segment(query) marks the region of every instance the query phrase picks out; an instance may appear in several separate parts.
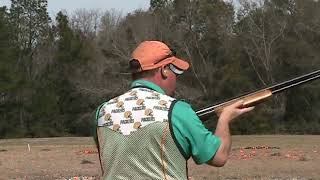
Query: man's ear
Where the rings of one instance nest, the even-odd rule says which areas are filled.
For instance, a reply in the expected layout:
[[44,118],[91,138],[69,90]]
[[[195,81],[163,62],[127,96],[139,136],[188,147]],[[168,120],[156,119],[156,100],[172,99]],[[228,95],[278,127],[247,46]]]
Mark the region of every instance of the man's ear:
[[159,69],[161,70],[161,74],[163,79],[167,79],[168,75],[168,70],[163,66]]

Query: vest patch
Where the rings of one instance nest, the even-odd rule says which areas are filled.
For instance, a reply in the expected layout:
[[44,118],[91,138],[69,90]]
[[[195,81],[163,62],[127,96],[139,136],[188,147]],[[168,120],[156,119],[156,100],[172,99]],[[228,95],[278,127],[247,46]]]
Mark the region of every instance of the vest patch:
[[125,109],[114,109],[110,112],[113,113],[121,113],[125,112]]
[[156,100],[160,100],[160,97],[158,96],[152,96],[150,97],[146,97],[146,99]]
[[125,124],[134,123],[134,120],[133,119],[130,119],[126,120],[122,120],[121,119],[120,124]]
[[132,110],[132,111],[136,111],[145,110],[146,108],[146,106],[141,106],[137,107],[133,107]]
[[105,126],[113,126],[113,121],[109,121],[105,123]]
[[125,101],[137,100],[139,98],[136,96],[132,97],[125,98]]
[[146,118],[141,118],[141,121],[144,122],[148,122],[155,121],[155,117],[144,117]]
[[117,103],[117,101],[110,101],[112,102],[107,102],[106,105],[111,105]]
[[153,109],[158,110],[165,111],[169,111],[169,108],[165,107],[158,106],[154,106]]

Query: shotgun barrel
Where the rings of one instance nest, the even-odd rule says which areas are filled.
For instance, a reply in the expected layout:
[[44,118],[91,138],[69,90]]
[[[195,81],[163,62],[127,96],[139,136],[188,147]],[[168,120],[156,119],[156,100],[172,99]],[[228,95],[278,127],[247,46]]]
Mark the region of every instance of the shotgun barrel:
[[260,89],[256,91],[244,94],[245,95],[238,96],[222,102],[196,111],[196,113],[201,120],[204,120],[204,118],[213,113],[219,113],[227,106],[240,100],[243,100],[243,108],[247,107],[251,107],[256,105],[264,101],[268,98],[275,94],[279,93],[291,88],[307,83],[320,78],[320,70],[318,70],[295,78],[282,82],[269,87]]

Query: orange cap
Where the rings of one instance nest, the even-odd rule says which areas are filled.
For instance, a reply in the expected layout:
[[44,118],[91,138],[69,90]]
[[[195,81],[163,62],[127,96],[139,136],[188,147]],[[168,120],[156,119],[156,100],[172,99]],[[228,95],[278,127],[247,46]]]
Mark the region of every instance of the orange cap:
[[141,71],[149,70],[157,68],[164,66],[168,64],[172,64],[178,68],[182,70],[187,70],[189,67],[189,63],[183,60],[176,57],[172,51],[167,45],[162,42],[158,41],[144,41],[133,51],[131,60],[138,60],[141,66]]

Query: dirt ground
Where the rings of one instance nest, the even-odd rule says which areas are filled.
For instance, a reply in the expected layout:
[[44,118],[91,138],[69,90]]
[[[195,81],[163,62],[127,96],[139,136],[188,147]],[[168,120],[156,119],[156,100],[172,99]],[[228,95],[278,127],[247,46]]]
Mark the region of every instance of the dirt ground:
[[[224,167],[220,168],[211,167],[207,165],[195,165],[191,159],[188,163],[189,175],[193,180],[226,179],[230,180],[247,179],[271,179],[275,180],[290,179],[298,180],[320,179],[320,136],[233,136],[233,140],[232,153],[228,162]],[[37,179],[69,179],[73,180],[86,179],[99,179],[100,170],[98,156],[92,138],[78,138],[70,137],[68,138],[19,139],[0,140],[0,179]]]

